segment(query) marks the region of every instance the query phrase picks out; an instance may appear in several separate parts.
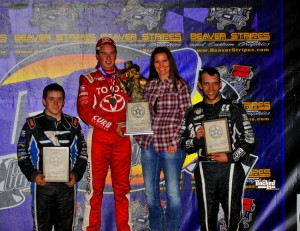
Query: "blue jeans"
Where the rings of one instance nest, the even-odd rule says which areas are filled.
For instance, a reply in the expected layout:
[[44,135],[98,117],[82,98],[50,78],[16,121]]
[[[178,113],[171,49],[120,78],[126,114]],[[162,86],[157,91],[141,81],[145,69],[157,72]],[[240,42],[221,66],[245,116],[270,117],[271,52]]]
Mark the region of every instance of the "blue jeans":
[[[186,153],[178,147],[177,153],[170,154],[167,152],[155,152],[151,143],[148,150],[141,149],[141,158],[143,173],[145,188],[146,199],[149,210],[149,224],[151,231],[177,231],[180,225],[182,213],[182,208],[180,186],[180,176]],[[166,188],[166,192],[167,198],[165,220],[160,201],[160,175],[161,171],[163,169]]]

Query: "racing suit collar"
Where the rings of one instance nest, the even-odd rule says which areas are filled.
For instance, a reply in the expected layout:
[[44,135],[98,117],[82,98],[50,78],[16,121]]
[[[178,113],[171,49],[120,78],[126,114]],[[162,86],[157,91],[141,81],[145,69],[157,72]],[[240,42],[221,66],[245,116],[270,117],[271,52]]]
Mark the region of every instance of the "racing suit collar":
[[213,104],[206,103],[203,99],[203,102],[204,104],[208,106],[206,107],[214,107],[222,104],[224,100],[225,99],[221,96],[220,100]]
[[58,121],[57,119],[53,117],[48,115],[44,112],[43,112],[46,118],[51,121],[51,122],[55,124],[56,128],[59,124],[62,124],[66,129],[70,129],[71,127],[70,123],[66,120],[65,115],[66,114],[62,113],[61,118],[62,119]]

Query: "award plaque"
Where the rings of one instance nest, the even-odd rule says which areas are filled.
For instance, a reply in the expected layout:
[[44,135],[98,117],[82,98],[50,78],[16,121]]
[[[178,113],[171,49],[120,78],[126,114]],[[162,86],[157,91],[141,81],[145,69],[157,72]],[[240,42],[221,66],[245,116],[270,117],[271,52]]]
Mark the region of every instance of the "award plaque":
[[218,153],[228,153],[232,151],[231,145],[227,118],[223,118],[219,119],[202,121],[203,126],[205,131],[205,139],[204,137],[205,143],[206,152],[207,154]]
[[142,102],[128,102],[126,105],[126,130],[125,135],[136,135],[153,134],[150,117],[149,103],[144,101],[140,101]]
[[69,148],[67,147],[43,147],[43,173],[45,177],[44,180],[46,182],[69,182]]

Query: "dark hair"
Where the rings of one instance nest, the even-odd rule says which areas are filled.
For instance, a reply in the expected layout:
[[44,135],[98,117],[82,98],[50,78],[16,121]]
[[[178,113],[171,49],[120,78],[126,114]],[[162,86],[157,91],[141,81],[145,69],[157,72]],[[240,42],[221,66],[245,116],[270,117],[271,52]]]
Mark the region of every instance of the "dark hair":
[[157,71],[155,69],[154,63],[154,59],[155,55],[160,53],[164,53],[167,55],[170,65],[170,77],[174,86],[176,90],[177,91],[178,91],[176,81],[177,83],[177,80],[183,81],[186,85],[187,84],[185,80],[181,77],[178,71],[175,60],[170,50],[166,47],[156,47],[152,53],[151,55],[150,62],[149,80],[151,80],[159,78]]
[[63,99],[65,99],[65,92],[62,86],[56,83],[52,83],[52,84],[46,86],[43,91],[43,99],[47,100],[46,99],[48,94],[48,92],[53,91],[58,91],[63,93]]
[[219,78],[219,82],[220,80],[220,74],[216,68],[212,67],[207,67],[205,68],[199,72],[198,82],[200,82],[201,84],[202,76],[205,72],[206,73],[211,76],[215,75],[216,74]]

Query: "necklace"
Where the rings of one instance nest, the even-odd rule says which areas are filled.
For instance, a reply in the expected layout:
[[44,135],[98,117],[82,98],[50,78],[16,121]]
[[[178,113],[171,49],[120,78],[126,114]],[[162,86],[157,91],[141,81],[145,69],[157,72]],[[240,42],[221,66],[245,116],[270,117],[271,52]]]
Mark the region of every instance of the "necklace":
[[[112,92],[111,97],[109,100],[109,103],[113,106],[115,106],[117,102],[117,101],[114,95],[116,83],[116,78],[114,75],[114,79],[113,90],[110,92]],[[109,89],[109,84],[107,83],[107,79],[106,82],[108,86]]]
[[[114,73],[110,74],[106,72],[105,71],[101,66],[99,63],[97,66],[97,68],[105,78],[105,80],[109,90],[111,91],[111,99],[110,97],[109,102],[111,106],[115,106],[117,102],[117,101],[114,95],[116,83],[116,74],[117,70],[115,67],[113,72]],[[113,89],[114,90],[110,90],[110,87],[106,79],[107,78],[114,78]]]

